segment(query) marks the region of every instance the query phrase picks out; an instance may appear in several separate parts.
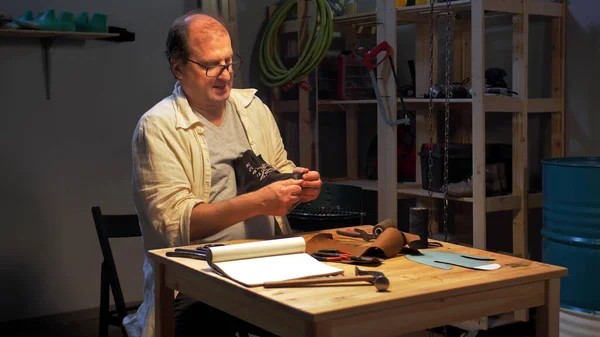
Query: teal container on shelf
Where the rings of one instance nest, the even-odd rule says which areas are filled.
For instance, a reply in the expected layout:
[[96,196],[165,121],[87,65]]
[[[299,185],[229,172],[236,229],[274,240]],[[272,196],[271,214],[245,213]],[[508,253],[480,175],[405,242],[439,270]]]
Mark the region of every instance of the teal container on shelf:
[[600,315],[600,157],[567,157],[542,160],[543,178],[543,213],[542,246],[543,262],[568,268],[568,276],[561,278],[561,288],[560,307],[593,315]]

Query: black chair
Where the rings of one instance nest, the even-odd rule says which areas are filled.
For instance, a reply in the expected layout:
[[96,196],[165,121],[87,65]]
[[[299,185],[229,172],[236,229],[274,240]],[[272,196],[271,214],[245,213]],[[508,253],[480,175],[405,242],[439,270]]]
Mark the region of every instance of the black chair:
[[[95,206],[91,209],[100,245],[103,257],[101,268],[100,314],[99,325],[99,337],[108,337],[108,326],[112,325],[120,328],[124,337],[128,337],[122,323],[123,318],[131,311],[136,310],[140,304],[134,305],[126,306],[120,283],[109,240],[111,238],[141,237],[141,232],[139,227],[137,215],[133,214],[117,215],[110,215],[102,214],[100,207]],[[109,304],[109,298],[111,290],[116,309],[110,311]]]

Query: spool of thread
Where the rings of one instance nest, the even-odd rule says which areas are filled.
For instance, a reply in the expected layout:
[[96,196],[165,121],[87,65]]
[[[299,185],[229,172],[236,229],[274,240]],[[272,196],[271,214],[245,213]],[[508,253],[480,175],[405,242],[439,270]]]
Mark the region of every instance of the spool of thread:
[[391,219],[387,219],[383,221],[374,226],[373,230],[373,234],[374,234],[378,236],[382,234],[387,228],[397,228],[397,222]]
[[411,247],[418,249],[421,248],[427,248],[428,244],[428,219],[429,209],[424,207],[411,207],[409,213],[409,232],[413,234],[418,235],[420,239],[418,241],[414,241],[410,243]]

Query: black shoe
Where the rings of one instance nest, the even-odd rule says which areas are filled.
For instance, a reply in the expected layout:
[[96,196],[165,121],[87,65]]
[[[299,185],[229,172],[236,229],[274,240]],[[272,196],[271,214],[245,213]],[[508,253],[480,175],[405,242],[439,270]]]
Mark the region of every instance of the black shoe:
[[260,155],[258,156],[251,150],[247,150],[238,158],[233,161],[233,165],[236,177],[236,181],[239,195],[255,191],[274,182],[289,179],[302,179],[302,173],[281,173],[275,169],[272,165],[266,163]]

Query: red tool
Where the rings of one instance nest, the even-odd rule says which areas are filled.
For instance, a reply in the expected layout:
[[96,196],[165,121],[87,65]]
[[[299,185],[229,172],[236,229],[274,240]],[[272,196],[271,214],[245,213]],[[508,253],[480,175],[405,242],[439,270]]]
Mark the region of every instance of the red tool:
[[[388,118],[388,114],[385,108],[381,93],[378,86],[376,76],[376,67],[386,60],[389,60],[390,66],[395,79],[396,87],[398,87],[395,67],[390,55],[391,51],[391,47],[385,40],[364,54],[363,60],[369,72],[372,84],[380,109],[382,117],[385,123],[389,125],[406,125],[410,124],[410,120],[406,112],[406,107],[402,98],[402,96],[399,96],[403,111],[406,115],[403,119],[392,121]],[[375,64],[373,64],[373,59],[384,50],[386,54]]]
[[350,259],[351,255],[349,252],[341,251],[343,250],[331,249],[323,249],[325,250],[320,250],[312,254],[312,256],[316,259],[320,261],[324,261],[328,262],[346,260]]
[[328,262],[343,262],[351,263],[377,266],[381,264],[381,260],[375,257],[357,256],[345,251],[336,249],[322,249],[310,255],[319,261]]

